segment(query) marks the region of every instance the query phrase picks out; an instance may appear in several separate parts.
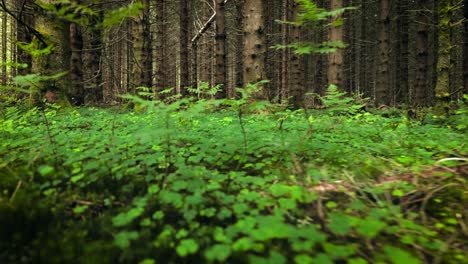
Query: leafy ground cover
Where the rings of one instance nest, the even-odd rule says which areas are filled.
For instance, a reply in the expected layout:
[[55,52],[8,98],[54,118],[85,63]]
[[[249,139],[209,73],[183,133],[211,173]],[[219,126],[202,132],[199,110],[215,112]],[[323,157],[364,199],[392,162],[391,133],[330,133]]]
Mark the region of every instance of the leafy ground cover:
[[214,111],[218,103],[211,101],[194,102],[181,100],[169,105],[148,103],[145,113],[112,109],[83,108],[72,110],[3,108],[0,118],[0,263],[314,263],[467,263],[466,188],[467,124],[466,111],[460,110],[452,117],[443,119],[430,116],[420,120],[410,120],[398,111],[376,114],[330,105],[325,110],[307,111],[250,111],[245,101]]

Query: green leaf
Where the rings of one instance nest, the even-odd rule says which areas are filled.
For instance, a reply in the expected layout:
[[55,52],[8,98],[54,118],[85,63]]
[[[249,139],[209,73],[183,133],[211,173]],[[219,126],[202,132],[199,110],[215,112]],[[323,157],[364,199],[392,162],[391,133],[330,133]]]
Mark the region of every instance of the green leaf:
[[298,255],[294,257],[294,260],[296,264],[313,264],[313,258],[307,255],[301,254],[302,255]]
[[194,239],[185,239],[181,241],[180,242],[178,246],[177,245],[176,251],[179,256],[184,257],[188,255],[196,253],[198,251],[199,247],[197,243]]
[[140,260],[139,264],[156,264],[156,261],[152,259],[145,259],[141,261]]
[[223,262],[229,257],[231,253],[231,249],[228,245],[224,244],[217,244],[205,250],[204,254],[206,258],[210,261],[214,261],[214,260],[218,261]]
[[128,248],[130,244],[131,240],[135,240],[138,239],[139,235],[136,231],[122,231],[117,234],[114,239],[114,242],[119,248],[124,249]]
[[380,220],[376,219],[371,219],[367,218],[363,220],[362,220],[359,226],[357,226],[356,230],[359,234],[364,236],[368,238],[373,238],[378,235],[380,231],[384,229],[387,225],[386,223]]
[[79,215],[85,212],[88,208],[88,206],[86,205],[81,205],[83,206],[78,206],[73,209],[73,212],[78,215]]
[[76,183],[81,180],[86,176],[84,175],[86,174],[83,173],[79,174],[70,178],[70,180],[72,183]]
[[49,176],[55,172],[55,168],[51,166],[47,165],[41,165],[38,169],[39,174],[44,177]]
[[113,225],[117,227],[120,227],[125,226],[129,224],[135,219],[141,215],[144,211],[144,209],[142,208],[134,208],[127,212],[121,213],[113,218],[112,221]]
[[404,192],[403,191],[399,189],[396,189],[392,191],[392,195],[396,197],[400,197],[404,196]]
[[233,250],[238,251],[248,251],[253,248],[255,243],[254,242],[251,238],[247,237],[245,237],[238,239],[232,246]]
[[340,213],[333,213],[329,215],[330,222],[328,226],[328,227],[331,231],[337,235],[345,235],[349,234],[353,226],[355,226],[355,223],[350,216]]
[[390,246],[388,246],[388,245],[384,247],[384,250],[385,254],[392,264],[420,264],[423,262],[422,261],[416,258],[406,251],[396,247]]

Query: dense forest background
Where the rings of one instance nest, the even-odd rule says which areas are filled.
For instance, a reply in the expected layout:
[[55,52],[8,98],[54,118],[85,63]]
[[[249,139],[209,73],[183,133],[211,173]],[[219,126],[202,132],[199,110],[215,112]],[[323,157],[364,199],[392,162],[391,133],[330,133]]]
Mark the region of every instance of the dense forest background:
[[0,263],[136,263],[143,264],[170,263],[383,264],[455,264],[468,262],[468,0],[169,0],[0,0]]
[[[189,93],[187,87],[219,88],[217,98],[236,97],[236,88],[243,87],[246,83],[269,79],[259,97],[276,102],[288,102],[295,107],[312,106],[318,103],[310,93],[323,94],[329,84],[334,84],[347,93],[372,98],[377,105],[392,105],[431,106],[437,101],[458,100],[468,91],[468,47],[467,4],[460,0],[429,0],[419,1],[397,0],[345,0],[317,1],[318,6],[331,11],[350,6],[355,8],[333,17],[300,26],[279,21],[295,21],[299,10],[299,4],[292,0],[232,1],[216,0],[170,1],[164,0],[136,2],[130,1],[51,1],[10,0],[1,2],[1,84],[7,86],[16,76],[30,73],[53,74],[68,71],[67,75],[41,86],[41,96],[56,102],[58,97],[66,97],[76,105],[114,104],[122,100],[119,96],[128,93],[136,94],[139,87],[149,87],[153,93],[174,88],[168,95],[178,93],[185,95]],[[329,54],[326,50],[282,49],[276,47],[305,42],[322,43],[326,41],[340,41],[349,45]],[[45,49],[53,43],[54,49],[49,52],[31,54],[31,46],[24,44],[34,41],[36,49]],[[13,67],[13,63],[26,63],[28,68]]]

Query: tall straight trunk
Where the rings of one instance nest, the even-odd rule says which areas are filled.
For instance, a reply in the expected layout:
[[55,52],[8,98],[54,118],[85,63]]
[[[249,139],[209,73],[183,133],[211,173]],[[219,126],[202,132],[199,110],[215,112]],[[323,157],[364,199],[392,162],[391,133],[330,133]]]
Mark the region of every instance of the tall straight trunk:
[[[211,37],[209,36],[211,32],[209,29],[201,38],[198,46],[199,48],[199,60],[200,68],[199,77],[199,81],[211,83],[212,61],[211,59],[213,54],[212,50],[212,46],[210,45]],[[210,16],[211,10],[209,6],[206,1],[202,1],[202,7],[201,14],[202,21],[207,21]]]
[[[236,88],[241,88],[244,86],[243,71],[243,52],[244,40],[244,36],[243,34],[238,32],[236,36],[236,51],[235,58],[236,62],[235,69],[235,84]],[[236,11],[235,13],[239,28],[243,28],[244,23],[243,16],[243,5],[242,1],[236,1],[235,4]]]
[[102,102],[104,98],[103,95],[103,69],[102,65],[103,53],[103,37],[102,30],[98,26],[101,21],[101,18],[94,18],[91,23],[91,27],[92,29],[90,33],[91,40],[90,43],[90,50],[88,51],[88,55],[90,59],[85,63],[86,67],[90,72],[87,82],[88,82],[89,92],[86,93],[90,100],[94,101],[95,103]]
[[71,93],[71,101],[73,105],[79,106],[85,104],[85,95],[83,81],[83,62],[82,58],[83,48],[83,38],[80,26],[78,24],[72,23],[70,26],[70,45],[71,49],[70,66]]
[[[343,53],[343,49],[337,49],[335,53],[330,53],[328,57],[328,70],[327,72],[328,84],[333,84],[341,88],[343,84],[343,60],[344,62]],[[337,27],[332,27],[329,31],[329,35],[328,40],[333,42],[338,41],[343,41],[343,29],[342,25]],[[331,0],[331,10],[335,10],[339,9],[343,7],[343,0]],[[340,18],[338,16],[332,19],[335,20]]]
[[217,96],[220,98],[225,98],[227,94],[226,87],[227,89],[227,81],[226,60],[227,56],[226,51],[226,26],[225,7],[224,0],[216,0],[216,7],[215,5],[216,16],[215,20],[216,24],[216,32],[215,39],[216,43],[215,54],[215,78],[214,85],[221,85],[221,90]]
[[451,54],[451,45],[452,47],[450,31],[451,27],[451,14],[450,10],[451,6],[451,0],[439,0],[438,5],[438,9],[437,11],[439,16],[438,19],[438,41],[437,80],[435,89],[436,101],[437,105],[441,105],[449,99],[450,90],[449,79],[450,72]]
[[463,12],[465,21],[464,22],[464,35],[463,39],[464,41],[464,45],[463,70],[463,75],[464,93],[468,95],[468,0],[464,0],[464,7]]
[[132,88],[131,86],[132,94],[136,92],[136,87],[143,86],[147,87],[151,87],[152,60],[150,23],[149,19],[150,13],[150,0],[143,0],[143,10],[139,17],[133,22],[132,29],[133,55],[133,61]]
[[[287,99],[288,94],[287,96],[288,70],[288,56],[289,50],[284,48],[283,50],[282,48],[281,59],[281,82],[280,95],[279,93],[281,103],[285,102]],[[289,28],[286,23],[283,23],[281,28],[282,32],[282,45],[285,46],[288,44]],[[282,20],[284,21],[288,21],[288,14],[289,0],[283,0],[283,13]]]
[[428,76],[429,78],[428,69],[429,71],[428,58],[429,24],[429,15],[428,13],[431,9],[430,4],[430,0],[419,0],[418,3],[417,27],[416,38],[416,68],[414,85],[413,100],[413,105],[418,107],[423,106],[427,106],[429,103],[426,96],[428,88]]
[[142,14],[142,41],[143,41],[141,49],[141,63],[142,67],[141,76],[141,82],[143,86],[148,87],[152,87],[152,71],[153,71],[152,67],[153,63],[152,54],[152,37],[151,32],[150,9],[150,0],[144,0],[143,2],[144,6]]
[[168,66],[166,60],[166,30],[167,28],[165,22],[165,10],[166,0],[156,0],[156,24],[157,29],[156,34],[156,47],[155,45],[156,53],[156,68],[157,66],[156,75],[156,91],[158,92],[168,88],[167,85],[167,71],[166,67]]
[[390,48],[389,38],[390,30],[390,0],[380,0],[380,9],[379,32],[379,61],[376,88],[376,96],[375,100],[377,104],[389,105],[391,101],[391,95],[392,95],[390,87],[390,56],[389,52]]
[[[303,56],[292,52],[290,57],[289,64],[290,77],[289,80],[289,94],[291,98],[291,105],[295,108],[300,108],[304,106],[304,67],[304,60]],[[297,43],[301,42],[301,38],[302,30],[297,26],[291,26],[289,34],[293,43]],[[292,1],[290,8],[291,12],[291,17],[294,21],[298,13],[299,6],[297,2]]]
[[[266,78],[265,69],[265,56],[266,48],[265,44],[264,21],[263,13],[264,9],[263,2],[259,0],[257,1],[250,1],[248,0],[244,2],[244,37],[245,35],[244,44],[244,60],[243,64],[244,72],[244,84],[257,82]],[[259,93],[254,96],[263,99],[265,98],[264,93]]]
[[0,62],[4,63],[2,67],[0,68],[2,69],[1,82],[5,86],[7,82],[7,74],[8,76],[6,64],[7,60],[7,21],[8,21],[6,12],[3,12],[2,17],[2,26],[1,30],[2,34],[2,41],[1,45],[2,49],[2,61]]
[[[48,75],[52,75],[66,71],[70,69],[70,37],[69,26],[66,22],[58,21],[56,19],[45,14],[35,15],[35,25],[39,32],[54,48],[51,54],[38,56],[33,57],[32,71],[46,76]],[[67,99],[68,89],[70,86],[69,78],[65,77],[44,82],[38,87],[34,87],[31,104],[37,104],[44,97],[50,102],[62,104],[66,105],[69,104]],[[44,46],[40,48],[45,48]]]
[[399,0],[396,4],[397,12],[398,16],[397,25],[397,39],[396,54],[395,58],[396,60],[395,64],[396,70],[395,74],[397,79],[395,95],[396,93],[396,103],[408,103],[409,89],[409,21],[409,13],[408,11],[410,6],[407,0]]
[[[32,58],[30,54],[22,49],[18,48],[17,51],[17,61],[20,63],[28,64],[28,68],[18,68],[18,75],[25,75],[30,73],[30,69],[32,62]],[[17,38],[18,42],[25,43],[32,43],[32,35],[28,33],[28,29],[23,25],[19,23],[16,28],[17,34]],[[31,15],[23,13],[21,17],[19,17],[25,24],[34,27],[33,23],[33,19]],[[17,0],[18,5],[17,5],[20,9],[23,1]]]
[[[16,44],[14,40],[17,40],[16,30],[17,22],[16,20],[12,19],[10,22],[10,40],[12,40],[14,41],[10,41],[9,46],[10,44],[10,61],[13,62],[17,62],[16,57],[16,50],[17,52]],[[16,75],[16,67],[10,67],[10,78],[14,78]]]
[[189,48],[191,36],[191,4],[192,0],[186,0],[184,1],[180,1],[180,87],[180,91],[182,95],[187,95],[186,87],[190,87],[190,55]]

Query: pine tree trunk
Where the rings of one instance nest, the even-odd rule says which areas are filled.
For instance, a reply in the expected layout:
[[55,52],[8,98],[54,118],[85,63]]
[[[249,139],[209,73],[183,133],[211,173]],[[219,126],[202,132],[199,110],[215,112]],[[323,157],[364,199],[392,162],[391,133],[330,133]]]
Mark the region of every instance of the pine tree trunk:
[[463,12],[465,20],[464,23],[464,38],[463,36],[464,43],[464,47],[463,68],[463,74],[464,94],[468,94],[468,0],[464,0],[464,7]]
[[191,4],[192,0],[187,0],[183,1],[180,1],[180,87],[180,91],[182,95],[187,95],[187,91],[186,88],[190,86],[190,55],[189,48],[191,36]]
[[83,38],[79,24],[72,23],[70,26],[70,45],[71,49],[70,68],[71,90],[71,100],[72,104],[77,106],[84,105],[85,101],[85,97],[83,81],[83,62],[82,58],[83,48]]
[[[289,50],[285,48],[282,49],[281,58],[281,79],[280,98],[280,102],[283,103],[287,100],[288,92],[287,94],[288,87],[287,89],[288,77],[288,56]],[[282,45],[285,46],[288,44],[289,38],[288,39],[289,33],[289,28],[286,23],[283,23],[281,28],[282,32]],[[283,0],[283,13],[282,20],[284,21],[288,21],[288,14],[289,0]]]
[[216,24],[216,32],[215,39],[216,43],[215,54],[215,85],[221,85],[221,90],[217,96],[219,98],[225,98],[227,94],[226,88],[227,88],[226,56],[226,28],[225,7],[224,0],[216,0],[216,6],[215,8],[216,12],[216,16],[215,20]]
[[[305,79],[304,76],[304,60],[303,56],[292,52],[290,57],[289,64],[290,77],[289,80],[289,95],[291,98],[291,105],[295,108],[300,108],[304,106],[304,86],[303,84]],[[297,26],[291,26],[289,34],[293,43],[297,43],[301,42],[301,29]],[[299,6],[297,2],[293,1],[290,7],[291,13],[291,19],[295,20],[299,10],[298,11]]]
[[88,90],[85,97],[89,97],[91,101],[93,101],[96,103],[103,101],[103,69],[102,65],[103,53],[103,42],[102,44],[103,37],[102,30],[98,26],[101,21],[100,15],[98,18],[93,19],[91,22],[90,41],[88,55],[87,53],[88,58],[84,64],[86,65],[86,68],[89,72],[88,77],[86,80],[87,85],[86,86]]
[[[25,75],[31,72],[32,59],[31,55],[22,49],[18,48],[17,51],[17,59],[19,63],[23,63],[28,65],[28,68],[18,68],[18,75]],[[32,35],[28,33],[27,29],[24,25],[19,23],[16,28],[17,34],[17,40],[22,43],[32,43]],[[31,15],[23,13],[21,17],[19,17],[25,24],[33,27],[32,22],[33,24],[33,19]],[[24,1],[17,0],[17,6],[19,10]],[[25,5],[29,3],[26,1]]]
[[426,96],[428,88],[428,79],[429,75],[428,72],[429,68],[428,61],[428,57],[429,25],[428,13],[431,9],[429,0],[418,0],[418,11],[416,39],[416,70],[415,74],[413,104],[415,107],[427,106],[429,103]]
[[2,72],[1,79],[1,84],[6,86],[7,82],[7,74],[8,76],[6,64],[7,60],[7,25],[8,17],[6,12],[3,12],[2,17],[2,26],[1,30],[2,34],[2,41],[1,45],[2,49],[2,61],[0,62],[4,63],[1,68]]
[[152,70],[153,72],[152,45],[151,25],[150,16],[150,0],[143,0],[144,8],[142,14],[142,39],[141,62],[142,69],[141,74],[141,85],[148,87],[152,87]]
[[390,0],[380,0],[380,10],[379,33],[379,60],[377,80],[376,87],[376,96],[375,100],[377,104],[389,105],[391,101],[390,80],[390,64],[389,66],[390,60],[389,52],[390,48],[389,42],[390,24]]
[[[244,40],[244,36],[241,31],[241,33],[237,33],[236,38],[236,54],[235,58],[236,62],[235,69],[235,82],[236,88],[241,88],[244,86],[243,71],[243,52]],[[236,1],[235,5],[236,11],[236,20],[239,21],[239,28],[243,28],[244,26],[243,13],[243,2],[241,1]]]
[[439,16],[438,31],[438,50],[437,73],[437,80],[435,90],[437,108],[441,108],[446,102],[450,100],[449,96],[450,92],[449,77],[450,73],[451,53],[451,38],[450,34],[451,24],[450,26],[451,18],[451,14],[450,10],[451,6],[451,0],[439,0],[438,5],[438,9],[437,11]]
[[[328,57],[328,70],[327,72],[328,84],[333,84],[341,88],[343,84],[343,60],[344,62],[343,53],[343,49],[337,49],[334,53],[330,53]],[[336,41],[343,41],[343,29],[342,25],[337,27],[332,27],[329,31],[329,41],[335,42]],[[339,9],[343,7],[343,0],[331,0],[331,10],[335,10]],[[335,20],[339,18],[338,17],[333,19]]]
[[155,45],[156,53],[156,69],[157,67],[156,74],[156,91],[158,92],[168,88],[167,85],[167,74],[166,67],[168,66],[166,60],[166,37],[165,10],[166,0],[156,0],[156,22],[157,26],[156,37],[156,47]]
[[399,0],[396,4],[398,18],[397,23],[397,41],[396,52],[395,60],[396,58],[395,67],[396,67],[395,74],[397,80],[395,93],[396,95],[396,103],[408,103],[409,89],[409,15],[408,11],[410,6],[407,0]]
[[[266,78],[265,69],[265,52],[266,52],[263,14],[264,10],[263,3],[262,1],[250,1],[248,0],[244,2],[244,37],[245,35],[244,44],[244,60],[243,65],[244,71],[244,84],[257,82]],[[263,99],[265,98],[263,93],[260,93],[254,96]]]

